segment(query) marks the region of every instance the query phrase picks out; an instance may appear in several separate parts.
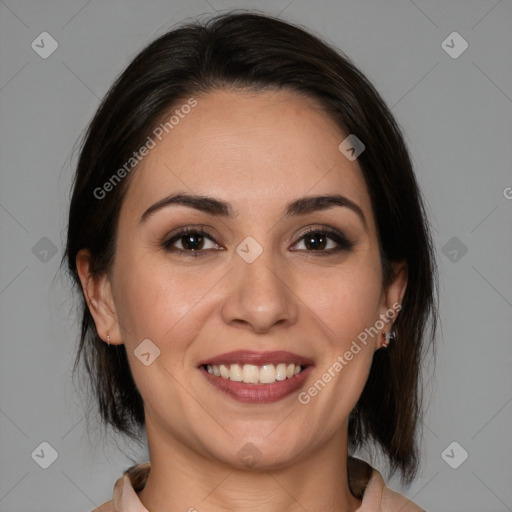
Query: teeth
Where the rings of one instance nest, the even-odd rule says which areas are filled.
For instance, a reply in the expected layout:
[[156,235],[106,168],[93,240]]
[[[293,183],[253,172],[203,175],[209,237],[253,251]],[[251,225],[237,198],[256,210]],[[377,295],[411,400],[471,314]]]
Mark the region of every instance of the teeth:
[[225,379],[229,378],[230,373],[230,369],[225,365],[220,365],[219,368],[221,377]]
[[242,371],[243,375],[243,381],[246,383],[257,383],[259,380],[259,369],[256,365],[245,364]]
[[276,381],[276,368],[271,364],[270,364],[262,366],[259,370],[259,381],[262,383],[272,383]]
[[290,376],[287,373],[287,366],[285,363],[281,363],[276,366],[275,371],[275,379],[279,381],[285,380],[288,376],[289,377],[293,376],[293,371]]
[[207,372],[225,379],[229,379],[233,381],[251,384],[267,384],[285,380],[299,374],[303,368],[300,365],[280,363],[275,366],[272,364],[267,364],[260,366],[249,364],[242,365],[236,364],[226,365],[222,364],[218,365],[206,365]]
[[233,381],[240,382],[243,380],[243,375],[242,368],[240,365],[236,364],[232,364],[230,368],[229,377],[229,379]]

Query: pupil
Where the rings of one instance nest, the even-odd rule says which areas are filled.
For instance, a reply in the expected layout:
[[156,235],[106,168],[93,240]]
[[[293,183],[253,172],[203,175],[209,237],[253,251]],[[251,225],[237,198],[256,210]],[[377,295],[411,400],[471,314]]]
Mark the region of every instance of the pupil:
[[198,234],[189,234],[191,235],[187,235],[184,237],[185,243],[182,245],[186,248],[184,249],[192,250],[196,250],[201,249],[203,240],[202,236]]
[[325,247],[326,242],[326,238],[324,235],[320,234],[316,234],[312,235],[308,235],[310,236],[305,240],[306,246],[309,249],[324,249]]

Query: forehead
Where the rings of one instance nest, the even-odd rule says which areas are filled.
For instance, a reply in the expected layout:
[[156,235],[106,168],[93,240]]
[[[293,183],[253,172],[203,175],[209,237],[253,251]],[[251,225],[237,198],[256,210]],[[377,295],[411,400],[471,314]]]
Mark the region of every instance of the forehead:
[[[261,213],[261,205],[267,205],[267,209],[282,208],[283,203],[308,194],[343,193],[368,213],[371,209],[365,182],[357,160],[351,162],[339,151],[338,146],[347,136],[325,112],[311,99],[290,91],[269,91],[253,93],[238,90],[232,91],[221,90],[195,97],[197,105],[175,119],[171,129],[159,139],[154,137],[155,145],[136,170],[124,201],[123,209],[129,215],[135,215],[154,202],[173,192],[190,192],[215,196],[233,204],[236,213]],[[165,120],[181,106],[179,102]]]

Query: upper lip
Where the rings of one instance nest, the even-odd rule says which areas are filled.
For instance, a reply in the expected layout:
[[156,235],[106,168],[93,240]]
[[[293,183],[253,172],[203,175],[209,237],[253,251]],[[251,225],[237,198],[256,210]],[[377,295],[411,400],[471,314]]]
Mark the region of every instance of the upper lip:
[[263,352],[255,351],[239,350],[217,355],[199,362],[198,366],[209,364],[213,365],[226,364],[252,364],[257,366],[261,366],[265,364],[292,363],[298,365],[305,366],[314,364],[312,360],[303,356],[286,351],[267,351]]

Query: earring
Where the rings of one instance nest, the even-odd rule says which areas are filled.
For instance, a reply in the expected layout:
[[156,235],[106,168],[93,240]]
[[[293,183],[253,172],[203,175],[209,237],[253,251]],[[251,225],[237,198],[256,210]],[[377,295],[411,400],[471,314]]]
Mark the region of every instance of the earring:
[[110,344],[110,336],[108,330],[107,332],[107,342],[109,346]]
[[382,330],[381,337],[382,339],[380,347],[383,348],[387,348],[390,342],[395,340],[395,335],[394,331],[389,331],[386,333]]

